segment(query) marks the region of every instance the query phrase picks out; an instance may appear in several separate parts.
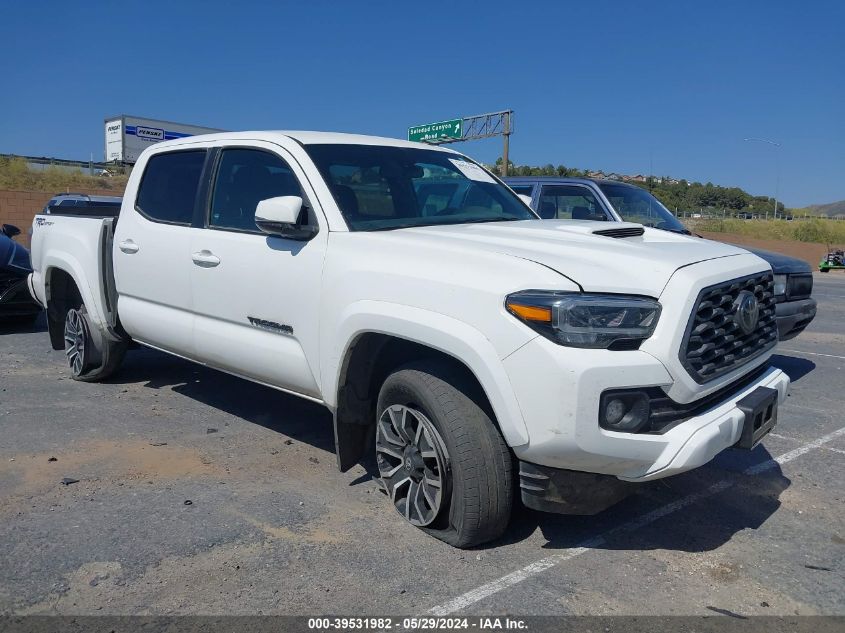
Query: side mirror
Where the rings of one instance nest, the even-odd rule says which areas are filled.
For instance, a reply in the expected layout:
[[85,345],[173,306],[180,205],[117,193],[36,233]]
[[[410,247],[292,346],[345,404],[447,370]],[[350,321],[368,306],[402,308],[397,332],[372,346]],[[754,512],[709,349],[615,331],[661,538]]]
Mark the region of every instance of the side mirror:
[[3,234],[10,238],[20,234],[21,230],[16,226],[9,224],[3,224],[1,230]]
[[255,216],[255,222],[259,229],[265,233],[283,238],[304,241],[312,239],[318,232],[318,227],[302,223],[303,215],[307,223],[307,209],[304,205],[301,196],[281,196],[260,201],[257,206]]
[[517,197],[521,199],[530,209],[531,207],[532,199],[531,197],[524,194],[517,194]]

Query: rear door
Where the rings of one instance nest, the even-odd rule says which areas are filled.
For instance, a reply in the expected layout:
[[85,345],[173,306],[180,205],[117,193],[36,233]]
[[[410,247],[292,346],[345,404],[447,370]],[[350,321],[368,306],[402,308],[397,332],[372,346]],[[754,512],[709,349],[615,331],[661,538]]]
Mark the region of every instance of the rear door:
[[196,208],[199,203],[202,178],[207,152],[206,148],[161,152],[151,155],[145,164],[135,166],[143,169],[135,200],[125,200],[115,233],[113,256],[116,289],[118,294],[118,313],[123,326],[134,339],[183,356],[193,357],[193,312],[190,275],[193,267],[190,255],[191,236],[197,229],[191,227]]
[[[308,359],[318,359],[318,323],[321,275],[328,237],[327,226],[320,209],[315,208],[316,197],[298,164],[288,152],[276,144],[252,141],[244,145],[217,148],[209,194],[204,216],[204,228],[196,230],[191,239],[191,280],[195,315],[194,346],[201,361],[218,368],[281,388],[319,398],[319,367],[310,365]],[[260,200],[287,195],[301,196],[308,208],[309,222],[317,222],[320,232],[311,241],[299,241],[263,234],[254,223],[256,206]]]

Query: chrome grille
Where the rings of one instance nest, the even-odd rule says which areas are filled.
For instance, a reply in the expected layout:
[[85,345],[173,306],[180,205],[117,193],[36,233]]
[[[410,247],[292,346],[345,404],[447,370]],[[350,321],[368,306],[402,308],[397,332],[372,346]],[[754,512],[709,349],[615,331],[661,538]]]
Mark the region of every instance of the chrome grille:
[[[777,343],[778,334],[775,318],[775,302],[772,272],[765,272],[733,280],[705,288],[699,294],[682,343],[679,358],[689,374],[699,383],[704,383],[734,370],[770,349]],[[743,291],[752,292],[760,306],[757,326],[747,334],[736,320],[738,298]]]

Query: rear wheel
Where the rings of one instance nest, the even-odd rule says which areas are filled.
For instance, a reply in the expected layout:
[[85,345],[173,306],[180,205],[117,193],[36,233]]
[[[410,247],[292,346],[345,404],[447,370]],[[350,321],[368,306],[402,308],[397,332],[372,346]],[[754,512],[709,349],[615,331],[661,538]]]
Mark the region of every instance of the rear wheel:
[[64,331],[64,347],[72,378],[79,381],[92,382],[105,379],[116,371],[123,359],[126,349],[126,341],[114,341],[100,334],[96,328],[92,326],[86,308],[82,306],[68,310],[65,318]]
[[379,395],[375,445],[376,459],[382,483],[396,510],[411,524],[456,547],[468,547],[492,540],[502,535],[508,525],[513,501],[512,456],[497,427],[487,412],[483,396],[465,371],[442,362],[429,361],[410,364],[390,374],[383,384]]

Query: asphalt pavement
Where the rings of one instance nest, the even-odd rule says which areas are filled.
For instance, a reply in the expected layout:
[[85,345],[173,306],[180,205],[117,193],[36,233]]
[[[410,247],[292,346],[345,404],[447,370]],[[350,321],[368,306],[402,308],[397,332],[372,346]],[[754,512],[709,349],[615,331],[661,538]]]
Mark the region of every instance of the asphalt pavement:
[[0,330],[0,614],[415,614],[810,615],[845,615],[845,372],[845,274],[815,275],[818,316],[805,334],[780,345],[773,361],[793,378],[791,393],[774,432],[754,451],[729,450],[696,471],[644,485],[633,496],[595,517],[562,517],[521,510],[502,540],[468,551],[455,550],[411,527],[399,518],[364,467],[340,474],[335,467],[330,414],[319,406],[155,351],[131,350],[120,372],[105,384],[72,382],[64,365],[64,353],[50,350],[43,320],[29,330]]

